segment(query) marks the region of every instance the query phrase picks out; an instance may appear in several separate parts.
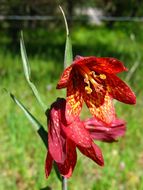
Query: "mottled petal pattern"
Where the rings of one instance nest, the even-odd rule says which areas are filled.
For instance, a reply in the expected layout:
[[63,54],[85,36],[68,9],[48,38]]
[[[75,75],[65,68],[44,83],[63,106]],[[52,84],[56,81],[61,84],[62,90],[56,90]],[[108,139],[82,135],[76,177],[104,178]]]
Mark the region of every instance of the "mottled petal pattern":
[[127,69],[120,60],[116,59],[117,58],[103,57],[104,58],[100,57],[91,56],[89,57],[82,57],[78,56],[78,59],[75,59],[74,64],[81,65],[81,66],[83,65],[84,66],[85,65],[89,67],[91,71],[92,70],[98,72],[105,73],[116,74],[120,72],[127,71]]
[[96,117],[100,120],[106,123],[106,124],[110,124],[115,118],[115,112],[113,104],[112,99],[108,94],[108,92],[105,96],[104,101],[105,102],[101,105],[97,107],[95,103],[96,102],[94,102],[89,99],[86,100],[87,107],[88,107],[92,115]]
[[62,74],[62,75],[58,83],[56,88],[59,89],[67,87],[69,81],[70,75],[72,68],[72,66],[68,66],[70,67],[66,68]]
[[127,69],[123,64],[122,62],[115,58],[107,58],[109,57],[104,58],[100,58],[96,57],[96,65],[92,67],[92,66],[90,67],[94,70],[101,73],[103,72],[104,73],[115,74],[125,71],[127,71]]
[[85,149],[85,148],[78,146],[77,145],[78,148],[82,153],[83,154],[85,155],[97,163],[98,165],[103,166],[104,165],[104,161],[103,158],[102,153],[99,147],[93,143],[92,143],[91,147]]
[[[79,87],[79,86],[84,84],[81,83],[79,78],[78,78],[74,81],[71,80],[69,83],[69,86],[67,88],[67,95],[66,102],[67,100],[66,112],[69,116],[71,115],[76,117],[77,115],[78,117],[81,111],[83,102],[82,93]],[[70,106],[70,110],[69,108]]]
[[113,98],[117,99],[117,100],[127,104],[134,104],[136,103],[136,99],[135,95],[132,90],[128,87],[126,83],[121,80],[121,79],[114,75],[111,75],[111,74],[107,76],[107,80],[106,81],[107,85],[107,89],[109,93]]

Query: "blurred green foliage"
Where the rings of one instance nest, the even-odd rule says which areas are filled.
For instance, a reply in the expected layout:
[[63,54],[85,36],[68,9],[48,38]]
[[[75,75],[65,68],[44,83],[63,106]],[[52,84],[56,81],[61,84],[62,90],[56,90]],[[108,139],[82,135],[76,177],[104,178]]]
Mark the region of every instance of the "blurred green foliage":
[[[127,122],[127,135],[117,143],[107,144],[97,142],[102,149],[105,161],[105,167],[101,168],[91,161],[79,153],[77,165],[72,178],[69,179],[69,189],[76,190],[105,190],[125,190],[143,190],[143,137],[142,139],[143,130],[142,126],[143,120],[143,109],[142,92],[143,82],[142,78],[143,68],[142,64],[143,56],[143,26],[138,23],[130,23],[116,23],[112,29],[107,28],[104,24],[101,26],[87,26],[89,25],[74,26],[71,30],[71,35],[73,46],[74,55],[79,55],[88,56],[93,55],[98,56],[115,57],[124,62],[129,69],[128,73],[124,73],[119,76],[125,80],[132,67],[138,61],[139,65],[128,82],[137,95],[137,106],[125,105],[121,103],[116,103],[118,117],[125,119]],[[0,186],[0,190],[12,190],[43,189],[50,185],[54,189],[60,189],[61,185],[53,171],[47,181],[44,176],[44,162],[46,155],[46,150],[41,140],[35,132],[21,111],[11,100],[5,92],[1,90],[0,104],[1,108],[0,121],[1,125],[0,136],[0,151],[1,149],[0,164],[1,169]],[[48,108],[57,96],[65,96],[65,90],[55,90],[56,84],[63,69],[63,64],[65,37],[65,30],[59,27],[52,29],[44,29],[30,30],[26,29],[24,32],[25,43],[32,72],[32,78]],[[7,33],[0,31],[1,38],[0,39],[0,73],[1,89],[6,88],[12,91],[46,128],[46,118],[44,113],[37,103],[32,93],[25,80],[22,68],[22,61],[20,57],[19,43],[11,44],[10,38]],[[85,108],[82,114],[82,118],[86,118],[89,114],[88,110]]]

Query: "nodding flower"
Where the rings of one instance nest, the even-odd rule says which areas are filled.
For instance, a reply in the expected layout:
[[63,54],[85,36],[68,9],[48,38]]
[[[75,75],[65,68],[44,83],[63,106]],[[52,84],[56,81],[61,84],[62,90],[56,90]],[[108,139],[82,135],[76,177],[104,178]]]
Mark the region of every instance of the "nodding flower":
[[[102,166],[104,165],[104,161],[103,158],[102,153],[99,147],[95,144],[94,143],[90,133],[84,126],[84,123],[78,118],[80,117],[76,117],[74,121],[71,122],[70,117],[71,116],[67,117],[66,117],[65,111],[66,105],[66,100],[62,98],[58,98],[57,101],[52,104],[50,110],[49,108],[47,117],[48,121],[48,150],[45,164],[45,168],[46,176],[48,177],[51,171],[53,162],[55,162],[61,175],[65,177],[69,177],[71,176],[73,171],[76,164],[77,158],[76,148],[78,148],[82,154],[83,154],[91,159],[99,165]],[[68,122],[67,118],[70,120]]]
[[84,101],[85,102],[91,113],[94,116],[108,124],[109,124],[115,119],[115,115],[114,110],[112,103],[112,99],[115,99],[124,103],[129,104],[136,104],[136,99],[135,95],[128,85],[117,76],[116,75],[121,72],[127,71],[122,62],[114,58],[110,58],[106,57],[106,58],[90,56],[91,57],[85,57],[77,56],[73,62],[69,67],[65,69],[57,85],[57,89],[67,88],[67,97],[66,102],[70,105],[71,109],[69,114],[77,116],[80,112]]

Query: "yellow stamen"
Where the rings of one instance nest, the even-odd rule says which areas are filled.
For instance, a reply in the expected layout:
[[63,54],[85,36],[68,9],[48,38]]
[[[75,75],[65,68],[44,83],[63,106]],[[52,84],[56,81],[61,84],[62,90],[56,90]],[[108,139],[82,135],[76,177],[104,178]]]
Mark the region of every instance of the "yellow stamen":
[[85,89],[85,90],[87,94],[91,94],[92,92],[92,88],[91,90],[90,86],[86,86]]
[[98,92],[102,91],[103,88],[99,80],[99,84],[98,81],[99,78],[104,80],[106,79],[106,75],[104,74],[96,75],[95,71],[91,71],[86,67],[79,67],[79,70],[81,74],[84,78],[84,82],[88,85],[86,87],[85,85],[85,90],[87,94],[91,94],[93,90],[92,89],[90,86],[91,83],[93,85],[95,90]]
[[91,77],[90,76],[90,81],[93,85],[95,87],[99,84]]
[[106,75],[104,74],[100,74],[99,77],[104,80],[106,79]]
[[91,76],[92,74],[94,78],[98,77],[98,75],[96,75],[94,71],[91,71]]
[[89,85],[89,78],[87,74],[84,74],[84,78],[85,76],[84,81],[84,82]]
[[108,85],[107,87],[107,91],[110,92],[112,91],[110,87]]
[[85,92],[86,90],[87,94],[91,94],[92,93],[92,89],[90,87],[89,77],[86,73],[85,76],[84,81],[87,85],[85,88]]

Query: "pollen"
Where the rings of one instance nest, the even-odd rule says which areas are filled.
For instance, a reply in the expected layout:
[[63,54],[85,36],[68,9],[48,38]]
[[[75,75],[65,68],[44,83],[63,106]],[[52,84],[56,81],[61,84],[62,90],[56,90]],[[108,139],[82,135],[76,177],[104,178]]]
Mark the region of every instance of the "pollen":
[[106,75],[105,74],[101,74],[99,75],[100,79],[106,80],[104,79],[106,79]]
[[89,86],[89,78],[87,74],[84,75],[85,79],[84,77],[84,82],[88,84]]
[[85,88],[85,90],[87,94],[91,94],[92,92],[92,90],[90,86],[89,77],[86,73],[85,76],[84,81],[87,85]]
[[92,92],[92,88],[91,90],[90,86],[86,86],[85,89],[85,90],[87,94],[91,94]]
[[89,72],[91,73],[91,76],[92,74],[95,79],[97,76],[94,71]]
[[107,87],[107,91],[110,92],[112,91],[110,87],[108,85]]

